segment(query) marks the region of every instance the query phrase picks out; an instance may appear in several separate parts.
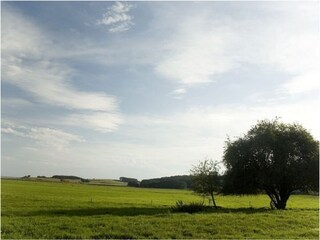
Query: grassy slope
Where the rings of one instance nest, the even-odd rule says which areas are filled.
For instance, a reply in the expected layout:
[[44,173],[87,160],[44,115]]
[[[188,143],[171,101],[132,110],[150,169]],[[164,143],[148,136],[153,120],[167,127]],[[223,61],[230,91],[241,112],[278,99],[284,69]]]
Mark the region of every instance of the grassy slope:
[[[176,200],[182,200],[186,202],[202,200],[190,191],[177,190],[141,189],[121,187],[90,186],[81,184],[19,181],[9,180],[2,180],[2,238],[132,238],[319,238],[319,206],[318,197],[310,196],[292,196],[288,203],[288,210],[282,211],[273,211],[261,208],[269,206],[269,199],[264,195],[249,197],[221,196],[217,197],[217,203],[224,208],[211,213],[188,214],[180,213],[171,214],[167,209],[174,204]],[[250,205],[254,209],[248,209]]]

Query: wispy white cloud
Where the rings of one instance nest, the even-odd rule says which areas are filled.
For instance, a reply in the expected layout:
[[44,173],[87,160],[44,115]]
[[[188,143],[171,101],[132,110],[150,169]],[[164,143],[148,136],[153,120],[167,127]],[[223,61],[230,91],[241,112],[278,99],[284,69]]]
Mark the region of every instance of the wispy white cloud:
[[103,93],[90,93],[81,91],[74,89],[70,83],[71,76],[71,70],[66,66],[46,60],[33,62],[34,63],[27,63],[28,60],[15,61],[11,61],[7,59],[4,59],[3,64],[3,80],[20,88],[33,95],[38,101],[53,105],[56,105],[72,109],[90,110],[97,111],[114,111],[117,107],[117,103],[115,97],[109,96]]
[[303,93],[313,91],[320,91],[320,83],[319,81],[320,77],[319,70],[315,69],[314,70],[308,71],[304,73],[299,74],[292,78],[287,83],[283,84],[283,88],[280,90],[287,92],[291,94],[299,93]]
[[133,5],[125,2],[115,2],[112,6],[108,8],[106,13],[104,13],[101,19],[96,22],[100,25],[104,25],[108,26],[108,31],[114,33],[126,31],[128,30],[134,25],[133,20],[133,16],[129,14],[130,10],[132,9]]
[[124,121],[121,115],[117,113],[112,113],[96,112],[98,113],[86,114],[72,114],[61,120],[64,124],[74,126],[78,126],[87,128],[102,132],[111,132],[117,130],[119,125],[121,125]]
[[[172,15],[172,9],[165,11],[159,10],[159,19],[154,22],[170,33],[168,43],[163,45],[163,53],[155,63],[155,69],[157,73],[166,78],[189,87],[217,81],[219,75],[239,69],[245,69],[249,65],[282,73],[292,77],[279,82],[278,86],[288,94],[300,92],[305,93],[315,88],[319,90],[320,84],[316,84],[317,80],[319,60],[319,39],[316,19],[318,14],[314,3],[295,3],[291,5],[278,3],[251,3],[250,9],[254,8],[256,12],[262,13],[260,18],[251,17],[245,18],[234,15],[221,14],[211,9],[201,9],[202,15],[189,10],[183,15]],[[238,8],[243,5],[239,3]]]
[[9,6],[7,6],[3,8],[2,17],[2,46],[1,46],[3,57],[7,60],[15,61],[20,63],[24,58],[41,59],[44,55],[49,54],[53,49],[46,47],[53,43],[44,36],[41,32],[39,28],[37,28],[33,22],[26,18],[16,10]]
[[246,41],[241,41],[236,54],[239,61],[270,69],[275,72],[280,72],[289,76],[279,83],[278,90],[285,94],[292,94],[303,93],[307,94],[311,91],[316,90],[320,91],[320,85],[317,84],[319,76],[319,52],[320,48],[319,39],[319,31],[317,25],[318,13],[315,2],[297,2],[289,5],[283,1],[282,3],[268,3],[260,4],[256,11],[261,11],[262,8],[272,14],[272,19],[269,15],[258,20],[240,22],[240,26],[237,25],[242,31],[238,33],[246,37]]
[[67,147],[70,143],[77,142],[84,142],[83,138],[77,135],[65,132],[61,130],[48,128],[31,128],[29,133],[27,135],[29,138],[34,139],[37,143],[55,148],[60,149]]
[[[267,28],[259,33],[260,38],[256,42],[258,47],[265,50],[261,51],[255,50],[259,54],[250,61],[250,63],[258,63],[272,68],[276,71],[288,74],[290,76],[287,80],[282,82],[279,90],[286,94],[307,93],[314,90],[319,91],[320,89],[319,78],[320,50],[319,37],[316,28],[308,29],[309,25],[307,23],[300,25],[303,20],[297,19],[293,16],[288,16],[288,19],[283,19],[281,24],[272,21]],[[312,16],[314,14],[314,10],[308,8],[309,15]],[[292,28],[292,22],[297,22],[297,24],[294,24],[295,28]],[[272,38],[267,42],[268,36],[272,36]],[[306,21],[308,21],[309,16],[306,16]]]
[[192,22],[185,20],[184,27],[176,31],[178,32],[172,43],[167,46],[168,48],[161,61],[157,63],[155,69],[158,73],[166,78],[176,81],[187,86],[193,86],[199,84],[206,83],[214,81],[214,77],[219,74],[226,72],[234,67],[234,62],[231,56],[231,52],[227,50],[231,47],[227,43],[232,39],[232,32],[227,29],[218,27],[213,31],[201,25],[207,24],[205,20],[200,19],[200,23],[195,24]]
[[171,93],[176,94],[184,94],[188,91],[184,88],[180,88],[175,90]]
[[[50,39],[43,30],[42,30],[33,22],[25,16],[10,7],[6,7],[2,15],[2,80],[7,83],[14,85],[25,91],[33,97],[34,101],[65,108],[71,110],[81,110],[83,115],[87,115],[89,118],[99,112],[117,115],[118,105],[116,97],[107,94],[103,92],[89,92],[76,89],[73,85],[73,81],[77,81],[73,77],[75,70],[60,61],[56,57],[55,50],[61,52],[64,47],[52,43]],[[118,125],[116,125],[114,121],[110,122],[111,129],[116,130]],[[108,124],[106,117],[104,125]]]
[[73,134],[57,129],[50,128],[44,127],[35,127],[23,126],[15,124],[3,124],[2,128],[1,130],[3,134],[7,134],[25,138],[29,139],[35,142],[39,146],[47,148],[53,148],[51,149],[61,150],[67,147],[72,143],[79,142],[84,142],[83,138],[77,135]]
[[175,99],[183,99],[185,94],[187,93],[187,89],[185,88],[177,88],[179,89],[174,89],[176,90],[172,91],[172,95],[173,95]]
[[26,135],[25,133],[17,130],[11,127],[2,127],[1,132],[5,134],[11,134],[22,137],[25,137]]

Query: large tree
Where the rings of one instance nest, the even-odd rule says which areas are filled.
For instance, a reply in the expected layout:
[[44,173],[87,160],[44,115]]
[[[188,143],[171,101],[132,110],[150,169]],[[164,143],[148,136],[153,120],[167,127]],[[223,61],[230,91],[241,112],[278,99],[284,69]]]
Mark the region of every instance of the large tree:
[[219,168],[217,163],[211,160],[206,160],[204,161],[200,161],[198,165],[193,167],[190,171],[191,172],[192,182],[192,187],[195,192],[205,196],[207,195],[211,196],[211,199],[214,207],[217,208],[216,203],[214,197],[214,193],[218,191],[221,185],[220,183],[220,179]]
[[285,209],[287,201],[294,190],[313,190],[318,191],[319,185],[319,142],[315,140],[309,132],[299,124],[289,124],[281,123],[276,119],[271,121],[266,120],[260,121],[243,136],[234,141],[227,140],[224,153],[224,162],[227,169],[224,182],[224,192],[239,194],[251,194],[265,192],[271,199],[270,205],[272,208]]

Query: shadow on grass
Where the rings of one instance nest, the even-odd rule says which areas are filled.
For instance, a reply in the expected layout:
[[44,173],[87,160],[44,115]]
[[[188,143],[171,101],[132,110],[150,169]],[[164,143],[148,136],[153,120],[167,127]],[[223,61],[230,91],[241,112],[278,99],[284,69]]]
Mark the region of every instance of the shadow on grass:
[[169,209],[167,208],[157,208],[129,207],[115,208],[109,207],[110,208],[106,207],[107,208],[89,208],[69,209],[65,209],[43,210],[26,212],[23,216],[87,216],[102,215],[125,216],[151,215],[166,214],[168,213]]
[[[80,216],[87,216],[102,215],[125,216],[134,216],[145,215],[145,216],[169,214],[176,214],[183,213],[188,214],[188,212],[173,212],[169,207],[163,208],[158,208],[136,207],[127,207],[117,208],[108,207],[104,208],[90,208],[68,209],[40,210],[21,213],[12,215],[19,216]],[[191,213],[194,214],[208,214],[231,213],[229,214],[238,213],[253,214],[270,212],[274,212],[279,210],[273,210],[266,208],[220,208],[216,209],[208,206],[202,211]],[[6,214],[2,212],[2,216],[6,216]]]
[[275,211],[269,208],[224,208],[222,207],[217,209],[210,207],[209,209],[204,212],[211,213],[241,213],[252,214],[259,213],[271,212]]
[[176,208],[174,208],[172,212],[175,213],[187,213],[194,214],[198,213],[205,214],[214,214],[229,213],[231,214],[238,213],[250,214],[263,213],[276,211],[269,208],[226,208],[220,207],[216,208],[209,206],[205,206],[199,211],[192,211],[192,209],[181,210]]

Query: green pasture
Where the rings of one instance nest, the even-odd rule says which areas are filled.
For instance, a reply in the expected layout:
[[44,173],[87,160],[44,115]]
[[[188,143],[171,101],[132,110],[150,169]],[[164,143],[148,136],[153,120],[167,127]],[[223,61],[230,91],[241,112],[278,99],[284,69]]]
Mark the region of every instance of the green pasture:
[[207,212],[194,214],[180,213],[171,213],[169,209],[178,199],[187,202],[202,201],[202,198],[190,191],[180,190],[148,189],[133,188],[120,186],[100,186],[75,183],[7,180],[2,180],[1,185],[1,230],[2,238],[18,239],[25,238],[40,239],[95,238],[181,238],[241,238],[298,238],[319,239],[319,196],[299,195],[291,196],[288,202],[288,210],[269,210],[269,200],[265,195],[251,196],[217,196],[216,203],[223,208]]

